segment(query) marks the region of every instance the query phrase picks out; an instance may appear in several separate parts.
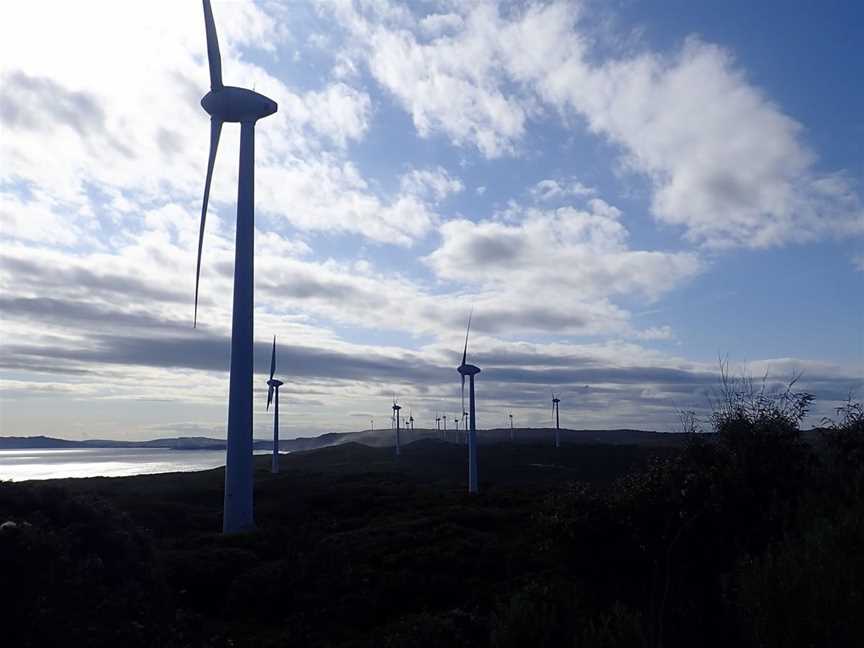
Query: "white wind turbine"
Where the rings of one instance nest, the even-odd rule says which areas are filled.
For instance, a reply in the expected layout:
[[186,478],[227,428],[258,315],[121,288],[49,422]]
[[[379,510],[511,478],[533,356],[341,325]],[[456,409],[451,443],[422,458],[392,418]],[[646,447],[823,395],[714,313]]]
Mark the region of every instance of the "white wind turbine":
[[473,365],[467,364],[467,352],[468,336],[470,332],[471,316],[470,314],[463,353],[462,362],[457,369],[461,376],[462,382],[462,408],[464,414],[464,399],[465,377],[469,377],[469,422],[470,427],[467,431],[468,461],[468,487],[469,493],[475,494],[479,492],[477,457],[476,418],[474,381],[475,375],[481,372],[480,368]]
[[552,392],[552,412],[555,416],[555,447],[558,448],[560,447],[560,424],[559,407],[560,399],[555,396],[554,392]]
[[210,145],[200,224],[196,273],[194,325],[197,325],[197,306],[203,239],[212,175],[223,122],[241,123],[233,295],[232,336],[231,345],[223,527],[225,533],[239,532],[254,527],[252,429],[253,415],[252,388],[253,374],[254,236],[254,138],[256,121],[276,112],[278,107],[274,101],[251,90],[222,85],[221,58],[210,0],[203,0],[211,90],[201,99],[201,105],[211,117]]
[[271,472],[276,475],[279,471],[279,389],[284,383],[274,378],[276,363],[276,337],[274,336],[271,358],[270,378],[267,383],[268,387],[267,408],[268,412],[270,404],[274,401],[273,453],[272,457]]
[[394,395],[394,398],[392,408],[394,413],[395,421],[395,452],[396,456],[401,456],[400,437],[400,418],[399,411],[401,410],[401,406],[398,405]]

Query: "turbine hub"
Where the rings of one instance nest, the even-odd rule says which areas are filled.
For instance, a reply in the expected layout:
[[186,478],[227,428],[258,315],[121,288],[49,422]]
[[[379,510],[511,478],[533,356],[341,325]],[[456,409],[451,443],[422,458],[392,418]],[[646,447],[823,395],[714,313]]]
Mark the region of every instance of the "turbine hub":
[[472,376],[481,372],[480,368],[470,364],[463,364],[457,368],[458,372],[463,375],[468,376]]
[[251,90],[229,86],[225,86],[207,93],[201,100],[201,104],[205,111],[213,117],[223,122],[253,122],[273,114],[279,109],[276,102],[265,96]]
[[275,379],[269,379],[267,383],[269,387],[274,387],[278,388],[284,384],[283,382]]

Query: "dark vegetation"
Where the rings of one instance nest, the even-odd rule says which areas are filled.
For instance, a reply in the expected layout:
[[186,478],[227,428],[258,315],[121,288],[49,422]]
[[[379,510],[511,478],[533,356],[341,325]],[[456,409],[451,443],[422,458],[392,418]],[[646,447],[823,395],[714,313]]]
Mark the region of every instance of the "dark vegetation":
[[774,395],[749,380],[725,380],[709,425],[714,434],[702,435],[693,416],[682,418],[688,431],[677,446],[564,445],[558,452],[546,445],[484,445],[481,456],[481,496],[465,494],[465,448],[427,440],[407,445],[398,463],[388,449],[349,444],[283,457],[283,473],[272,477],[262,456],[256,474],[256,532],[228,537],[219,534],[223,471],[110,479],[102,478],[0,486],[0,521],[13,521],[0,529],[0,564],[4,646],[149,646],[534,647],[855,646],[864,646],[864,409],[851,400],[814,440],[803,441],[798,428],[812,398],[793,389]]

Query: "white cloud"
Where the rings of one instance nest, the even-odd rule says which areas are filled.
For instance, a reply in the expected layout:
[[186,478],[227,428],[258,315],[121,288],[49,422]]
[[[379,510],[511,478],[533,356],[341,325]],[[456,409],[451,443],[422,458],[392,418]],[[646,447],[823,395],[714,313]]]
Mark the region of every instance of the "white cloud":
[[[556,333],[562,335],[642,335],[632,325],[629,312],[612,303],[612,299],[623,296],[654,300],[701,272],[704,266],[695,254],[634,250],[629,247],[627,231],[620,221],[620,211],[599,199],[591,199],[587,210],[564,207],[550,211],[511,205],[505,215],[482,221],[452,220],[441,225],[442,244],[423,259],[439,278],[462,287],[490,330]],[[650,333],[655,339],[666,330],[658,329]]]
[[582,4],[562,0],[503,11],[491,0],[460,6],[461,24],[451,20],[447,34],[424,44],[415,34],[425,28],[406,12],[382,1],[360,12],[341,4],[335,13],[359,42],[353,56],[365,60],[377,81],[390,91],[410,114],[421,137],[443,132],[456,145],[477,147],[487,158],[516,153],[525,134],[527,121],[549,105],[570,124],[574,115],[592,132],[619,146],[624,167],[649,179],[652,187],[651,211],[658,222],[682,228],[689,241],[715,248],[738,246],[759,248],[817,239],[831,235],[864,234],[864,210],[854,182],[844,174],[819,170],[816,157],[803,140],[803,128],[751,82],[727,50],[692,37],[670,56],[648,51],[613,58],[592,49],[592,33],[581,15]]
[[441,201],[451,194],[458,193],[464,190],[464,186],[460,179],[451,176],[446,170],[439,166],[433,169],[414,170],[402,176],[400,182],[403,192],[411,193],[420,197],[429,197],[435,201]]
[[477,283],[505,290],[520,290],[527,294],[557,294],[578,295],[581,299],[627,294],[637,294],[649,299],[655,299],[701,271],[703,266],[697,256],[689,253],[671,253],[631,250],[627,244],[628,233],[620,221],[620,211],[599,199],[591,199],[588,211],[567,207],[551,210],[517,208],[510,211],[508,219],[516,222],[452,220],[441,226],[443,241],[440,248],[424,259],[441,278],[455,281]]
[[459,29],[463,24],[463,18],[459,15],[452,12],[447,14],[431,14],[426,16],[420,20],[420,29],[425,35],[433,38],[441,35],[447,32]]
[[[488,47],[488,40],[494,37],[498,22],[497,10],[487,3],[473,4],[473,10],[462,16],[427,17],[418,23],[407,12],[387,3],[377,3],[371,11],[371,18],[347,5],[330,3],[330,8],[357,39],[357,56],[365,57],[372,75],[411,113],[417,132],[425,138],[441,130],[455,143],[476,146],[486,157],[493,158],[512,153],[515,142],[522,137],[530,106],[503,92],[499,86],[501,70],[495,59],[496,53]],[[445,28],[449,33],[428,43],[421,43],[412,30],[418,29],[428,34]]]
[[672,340],[675,336],[670,326],[666,325],[661,325],[663,326],[651,327],[644,330],[637,332],[635,336],[637,339],[644,340]]
[[576,180],[566,181],[559,181],[552,179],[544,179],[535,184],[530,190],[531,195],[536,199],[544,201],[555,200],[570,197],[588,196],[596,194],[596,189],[587,186]]

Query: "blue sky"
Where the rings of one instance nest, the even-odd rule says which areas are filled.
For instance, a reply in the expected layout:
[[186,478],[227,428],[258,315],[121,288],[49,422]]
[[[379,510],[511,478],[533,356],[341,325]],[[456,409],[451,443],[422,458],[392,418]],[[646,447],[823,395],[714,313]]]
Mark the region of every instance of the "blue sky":
[[[280,112],[258,124],[256,195],[256,369],[261,372],[255,434],[264,437],[271,422],[264,410],[268,339],[279,338],[283,428],[288,436],[387,424],[392,393],[422,421],[460,410],[456,366],[468,311],[475,311],[470,356],[484,370],[478,381],[480,427],[501,425],[511,408],[519,425],[549,425],[549,389],[562,393],[562,425],[672,430],[680,407],[704,412],[722,355],[738,370],[779,382],[801,372],[801,385],[819,398],[811,423],[864,384],[864,209],[862,205],[864,103],[855,40],[864,22],[860,3],[516,2],[326,2],[213,2],[227,84],[253,87],[279,102]],[[208,87],[201,9],[197,2],[136,5],[96,2],[73,7],[39,2],[16,6],[0,30],[0,220],[2,308],[0,419],[3,434],[129,439],[182,434],[224,435],[238,131],[226,126],[220,144],[203,259],[199,329],[191,330],[195,249],[209,129],[198,102]]]

